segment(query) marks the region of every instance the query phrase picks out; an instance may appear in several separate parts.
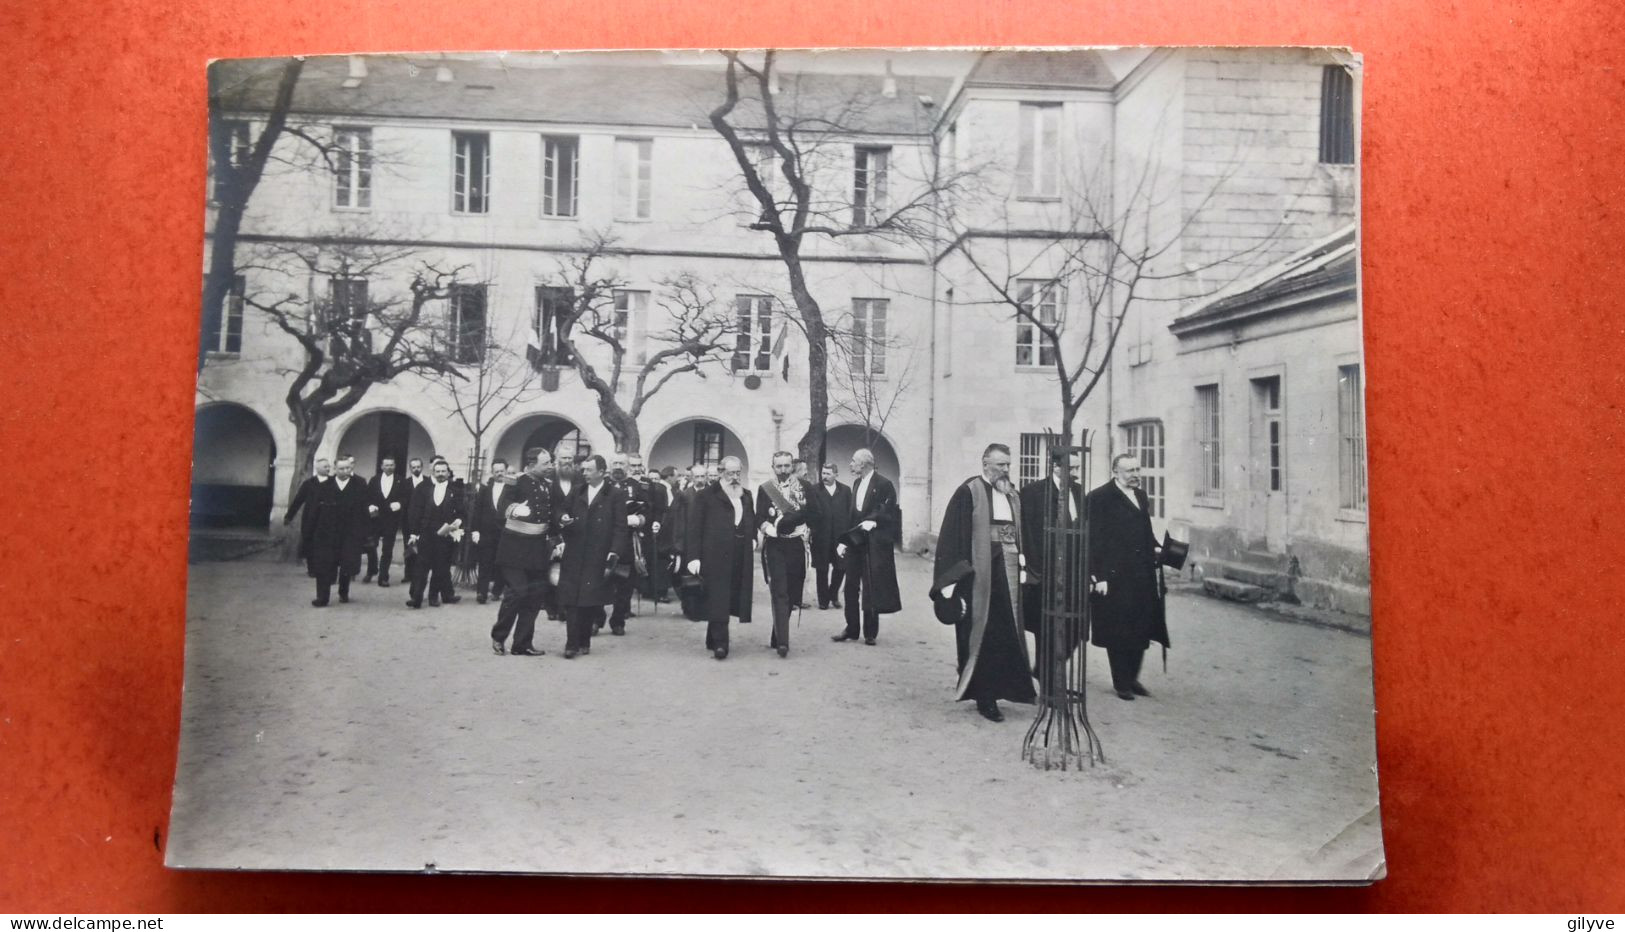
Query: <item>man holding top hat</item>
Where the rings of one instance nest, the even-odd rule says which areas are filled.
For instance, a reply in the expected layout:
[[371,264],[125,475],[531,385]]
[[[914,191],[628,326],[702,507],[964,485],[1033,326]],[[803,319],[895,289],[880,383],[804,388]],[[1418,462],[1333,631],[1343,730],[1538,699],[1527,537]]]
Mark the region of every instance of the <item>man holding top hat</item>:
[[950,499],[940,527],[931,593],[939,620],[955,625],[959,676],[956,700],[974,700],[979,714],[995,723],[1004,720],[997,699],[1030,704],[1036,700],[1023,631],[1018,621],[1023,567],[1021,506],[1008,480],[1011,457],[1008,446],[996,443],[984,449],[981,474],[965,480]]
[[689,575],[703,577],[703,589],[697,603],[707,624],[706,647],[718,661],[726,659],[729,652],[729,617],[738,617],[742,623],[750,621],[753,584],[753,552],[758,523],[750,496],[743,486],[743,466],[739,457],[729,456],[722,460],[720,481],[701,490],[692,500],[685,518],[686,542],[683,553]]
[[1090,593],[1092,598],[1091,643],[1107,651],[1114,689],[1119,698],[1131,702],[1138,696],[1151,696],[1139,680],[1144,652],[1152,641],[1169,646],[1159,571],[1162,549],[1155,540],[1149,513],[1150,501],[1140,486],[1140,463],[1133,454],[1120,454],[1112,459],[1112,480],[1088,493]]
[[580,479],[558,517],[564,539],[557,604],[565,615],[567,636],[564,659],[590,654],[592,633],[604,623],[605,607],[613,604],[617,595],[615,580],[621,567],[620,556],[630,548],[625,501],[621,493],[607,479],[607,465],[603,456],[593,453],[580,462]]

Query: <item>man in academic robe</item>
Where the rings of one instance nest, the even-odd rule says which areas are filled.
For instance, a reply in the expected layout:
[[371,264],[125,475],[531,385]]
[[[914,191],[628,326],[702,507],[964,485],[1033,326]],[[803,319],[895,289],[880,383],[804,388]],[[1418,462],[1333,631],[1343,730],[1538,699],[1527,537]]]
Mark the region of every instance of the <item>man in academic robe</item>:
[[836,555],[836,546],[840,535],[853,526],[852,489],[837,480],[839,466],[828,461],[820,469],[821,482],[812,488],[811,500],[814,504],[810,538],[811,556],[819,609],[841,608],[840,594],[845,574],[842,560]]
[[376,543],[376,551],[370,541],[368,549],[369,573],[376,569],[377,584],[382,587],[390,586],[390,573],[397,537],[410,502],[410,484],[396,474],[396,463],[392,457],[385,457],[381,460],[379,473],[368,483],[369,513],[372,523],[371,537]]
[[880,614],[897,613],[901,608],[894,552],[901,535],[901,514],[896,491],[892,483],[875,471],[873,453],[866,448],[854,452],[850,465],[854,476],[853,499],[854,526],[843,530],[837,545],[837,556],[845,562],[845,630],[831,639],[837,642],[858,640],[860,633],[866,645],[873,646],[877,643]]
[[490,478],[475,496],[470,538],[473,545],[477,572],[476,601],[485,605],[491,597],[501,600],[503,593],[504,579],[498,568],[497,552],[506,518],[505,511],[515,484],[507,478],[508,464],[503,458],[492,459]]
[[1107,651],[1114,689],[1120,699],[1131,701],[1138,696],[1151,696],[1139,679],[1144,652],[1153,640],[1168,648],[1169,640],[1157,567],[1161,551],[1155,540],[1149,513],[1150,501],[1140,486],[1140,463],[1132,454],[1119,454],[1112,460],[1112,480],[1090,492],[1087,498],[1089,529],[1089,569],[1091,576],[1091,643]]
[[315,461],[315,474],[305,479],[301,484],[290,502],[284,518],[284,526],[290,525],[296,515],[302,515],[296,557],[301,560],[308,560],[313,513],[306,505],[313,500],[313,496],[320,486],[331,479],[332,467],[329,459],[323,456]]
[[692,621],[703,621],[706,617],[696,588],[683,585],[684,580],[690,575],[687,570],[687,518],[692,509],[693,500],[706,486],[705,465],[696,463],[690,469],[687,483],[676,492],[668,517],[671,527],[677,570],[675,583],[678,589],[679,601],[684,617]]
[[624,637],[626,620],[633,615],[631,604],[632,595],[640,580],[636,557],[637,551],[642,545],[641,538],[648,525],[646,492],[637,471],[642,467],[642,456],[617,454],[611,462],[610,483],[621,498],[625,509],[628,534],[628,546],[619,555],[623,569],[615,573],[611,581],[615,596],[608,620],[612,635]]
[[610,578],[618,574],[620,556],[630,545],[626,520],[625,503],[620,493],[607,479],[607,465],[603,456],[595,454],[582,459],[580,480],[574,483],[573,491],[559,520],[563,537],[563,559],[558,590],[558,601],[566,621],[565,660],[589,654],[594,630],[602,626],[606,606],[611,605],[617,595]]
[[[478,532],[498,540],[491,558],[506,584],[491,635],[493,652],[498,655],[541,656],[546,652],[534,648],[535,623],[543,608],[550,585],[549,568],[557,543],[556,502],[552,485],[545,477],[552,459],[545,449],[538,447],[524,451],[525,470],[516,480],[498,479],[503,493],[498,497],[482,492],[482,496],[498,503],[500,524],[494,532]],[[510,631],[513,635],[512,650],[505,648]]]
[[462,500],[450,483],[450,468],[447,462],[437,459],[433,465],[433,480],[420,484],[415,493],[409,510],[408,527],[408,548],[416,548],[417,554],[407,605],[414,609],[421,608],[426,585],[431,608],[460,601],[454,590],[451,569],[457,545],[464,534],[465,519]]
[[755,503],[755,510],[762,534],[762,562],[771,597],[773,624],[770,646],[776,650],[781,658],[788,655],[791,608],[799,607],[798,598],[806,577],[808,526],[813,517],[811,488],[795,475],[793,457],[788,451],[780,451],[773,456],[772,466],[774,477],[759,487]]
[[[1052,645],[1044,636],[1042,628],[1045,592],[1043,583],[1059,569],[1046,562],[1044,539],[1046,526],[1079,527],[1082,515],[1083,489],[1076,479],[1068,479],[1069,495],[1061,495],[1063,467],[1058,464],[1052,466],[1049,478],[1029,483],[1020,493],[1023,554],[1027,561],[1027,583],[1022,593],[1023,625],[1036,639],[1037,672],[1051,666]],[[1066,578],[1073,572],[1081,573],[1081,544],[1076,536],[1071,536],[1060,570],[1064,575],[1055,581],[1063,598],[1071,597],[1065,609],[1070,612],[1079,612],[1086,588],[1081,579]],[[1052,633],[1061,639],[1061,655],[1056,659],[1062,662],[1069,658],[1086,633],[1081,621],[1062,625],[1063,630]]]
[[[425,471],[425,464],[421,458],[414,457],[409,460],[408,471],[405,482],[405,508],[401,516],[403,537],[409,535],[409,511],[419,489],[433,481]],[[418,559],[417,549],[412,547],[404,547],[403,568],[408,585],[415,578]]]
[[718,661],[726,659],[729,652],[729,618],[738,617],[743,624],[750,621],[754,577],[753,558],[757,522],[750,495],[743,485],[743,464],[737,456],[727,456],[721,462],[719,483],[703,488],[691,502],[686,519],[685,557],[689,573],[703,578],[704,590],[698,606],[707,623],[706,647]]
[[931,598],[957,600],[956,642],[959,676],[955,700],[972,700],[983,717],[995,722],[1003,721],[998,699],[1031,704],[1036,698],[1024,637],[1019,623],[1020,579],[1023,563],[1021,506],[1007,479],[1011,458],[1008,446],[993,443],[984,450],[981,474],[963,481],[950,499],[939,530]]
[[316,607],[328,606],[333,582],[337,580],[339,600],[348,603],[351,579],[360,572],[361,558],[369,532],[366,485],[354,475],[354,458],[342,455],[337,462],[337,475],[314,488],[307,509],[312,523],[307,554],[307,568],[316,580],[316,597],[311,603]]

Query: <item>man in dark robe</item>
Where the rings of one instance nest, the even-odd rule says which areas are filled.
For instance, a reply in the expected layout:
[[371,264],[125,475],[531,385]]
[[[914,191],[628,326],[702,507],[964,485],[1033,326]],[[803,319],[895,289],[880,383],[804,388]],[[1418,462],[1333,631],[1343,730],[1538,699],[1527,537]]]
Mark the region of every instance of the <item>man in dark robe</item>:
[[646,567],[643,595],[653,603],[667,602],[666,593],[671,584],[668,561],[669,547],[667,525],[670,507],[670,489],[660,472],[650,469],[643,476],[643,487],[646,504],[646,523],[642,530],[643,556]]
[[508,634],[513,633],[512,649],[505,652],[518,656],[540,656],[546,653],[534,647],[535,622],[542,610],[549,587],[549,565],[556,545],[555,506],[552,486],[545,476],[552,460],[546,450],[538,447],[525,451],[526,471],[515,480],[504,477],[498,481],[504,490],[501,500],[501,524],[493,535],[498,538],[493,559],[506,584],[491,635],[493,653],[503,655]]
[[353,476],[354,458],[341,455],[336,476],[315,486],[307,510],[311,526],[307,555],[307,569],[316,580],[316,598],[311,602],[316,608],[328,605],[332,586],[336,578],[340,602],[349,602],[350,580],[360,572],[361,558],[369,531],[365,483]]
[[901,514],[896,491],[892,483],[875,471],[873,453],[867,449],[859,449],[852,456],[854,526],[841,531],[843,540],[837,543],[837,556],[845,561],[846,626],[842,633],[831,638],[837,642],[858,640],[860,633],[866,645],[875,646],[878,637],[879,615],[898,612],[901,608],[894,553],[901,535]]
[[[1063,467],[1054,465],[1048,478],[1029,483],[1020,493],[1023,554],[1027,562],[1027,581],[1021,596],[1024,628],[1034,634],[1036,641],[1037,670],[1042,671],[1051,664],[1052,646],[1043,636],[1042,623],[1045,594],[1043,580],[1057,572],[1057,567],[1045,562],[1044,530],[1051,521],[1056,526],[1079,527],[1083,514],[1083,491],[1076,479],[1068,479],[1070,494],[1064,498],[1061,494]],[[1056,580],[1068,612],[1078,612],[1087,589],[1081,578],[1068,579],[1064,574],[1081,571],[1081,545],[1073,535],[1063,557],[1063,576]],[[1084,625],[1080,622],[1055,633],[1062,639],[1060,662],[1069,657],[1085,635]]]
[[625,509],[628,534],[628,546],[618,555],[623,568],[610,579],[615,596],[608,620],[612,635],[624,637],[626,620],[634,614],[631,608],[631,599],[640,580],[636,557],[641,544],[640,539],[648,524],[647,505],[643,483],[636,470],[641,470],[642,458],[638,455],[623,456],[618,454],[611,462],[610,483],[621,498]]
[[[419,489],[433,481],[425,471],[425,464],[421,458],[413,457],[408,461],[408,471],[405,481],[405,508],[401,515],[401,533],[405,538],[410,536],[410,511]],[[408,585],[415,578],[418,559],[417,548],[408,546],[403,548],[403,570]]]
[[[385,457],[381,460],[379,472],[368,485],[369,505],[368,509],[372,522],[371,539],[368,551],[370,572],[376,564],[377,584],[382,587],[390,586],[390,570],[393,560],[396,541],[410,502],[410,484],[396,473],[396,461],[391,457]],[[373,563],[375,541],[377,562]]]
[[787,450],[774,454],[772,465],[774,478],[759,487],[755,503],[755,511],[763,535],[762,562],[771,597],[773,627],[770,642],[781,658],[787,656],[789,649],[789,618],[792,607],[798,607],[801,589],[806,577],[808,524],[813,517],[810,486],[794,475],[794,458]]
[[668,517],[672,527],[673,548],[675,552],[677,570],[675,582],[683,615],[691,621],[705,621],[705,616],[698,590],[692,586],[683,585],[684,580],[691,575],[686,569],[690,558],[686,555],[687,539],[687,517],[691,510],[695,498],[706,486],[705,465],[696,463],[691,467],[687,483],[677,491]]
[[836,545],[841,534],[854,524],[852,510],[852,489],[837,480],[839,468],[835,463],[824,463],[820,471],[821,483],[812,487],[813,517],[811,523],[810,547],[819,609],[841,608],[840,594],[844,577],[843,561],[836,555]]
[[590,654],[591,640],[595,628],[602,626],[606,606],[612,604],[617,594],[609,581],[629,543],[624,500],[617,489],[606,480],[607,465],[603,457],[595,454],[582,459],[580,479],[574,482],[571,497],[562,505],[567,509],[559,518],[565,544],[557,599],[565,616],[567,633],[564,657],[568,659]]
[[704,488],[691,502],[686,519],[685,557],[689,573],[703,577],[704,588],[699,607],[707,623],[706,647],[717,660],[725,660],[729,652],[729,618],[738,617],[743,624],[750,621],[754,577],[753,558],[757,522],[750,496],[743,486],[743,467],[739,457],[729,456],[722,459],[720,481]]
[[460,601],[454,590],[451,569],[457,545],[463,536],[464,516],[463,501],[451,485],[449,463],[437,459],[433,465],[433,480],[419,485],[411,503],[408,520],[408,547],[418,551],[406,605],[414,609],[421,608],[426,585],[431,608]]
[[470,538],[473,545],[477,573],[476,600],[479,604],[486,604],[491,597],[502,599],[504,579],[498,568],[497,552],[506,518],[506,510],[514,485],[507,478],[508,465],[505,459],[492,459],[490,478],[475,496]]
[[[574,448],[563,448],[557,453],[549,478],[553,490],[552,499],[555,504],[556,514],[561,515],[568,511],[568,504],[580,482]],[[562,556],[555,556],[550,567],[550,576],[555,583],[548,589],[544,599],[544,606],[550,620],[565,621],[565,614],[558,602],[558,591],[557,580],[562,564]]]
[[1137,696],[1151,696],[1138,679],[1145,651],[1153,640],[1168,648],[1169,641],[1157,568],[1161,550],[1155,539],[1149,513],[1150,501],[1140,486],[1140,463],[1132,454],[1119,454],[1112,461],[1113,480],[1091,491],[1087,498],[1089,529],[1089,566],[1091,577],[1091,643],[1106,650],[1115,692],[1120,699],[1132,701]]
[[284,526],[290,525],[296,515],[302,515],[296,557],[301,560],[308,560],[313,513],[306,505],[313,501],[313,496],[323,483],[330,481],[332,470],[331,462],[323,456],[314,462],[315,475],[306,478],[301,484],[290,502],[284,518]]
[[958,599],[965,608],[955,625],[959,675],[956,700],[973,700],[980,715],[994,722],[1004,720],[996,700],[1030,703],[1036,699],[1023,633],[1019,623],[1022,523],[1021,507],[1009,485],[1010,450],[1003,444],[992,444],[984,450],[982,474],[964,481],[950,499],[940,528],[934,566],[933,599]]

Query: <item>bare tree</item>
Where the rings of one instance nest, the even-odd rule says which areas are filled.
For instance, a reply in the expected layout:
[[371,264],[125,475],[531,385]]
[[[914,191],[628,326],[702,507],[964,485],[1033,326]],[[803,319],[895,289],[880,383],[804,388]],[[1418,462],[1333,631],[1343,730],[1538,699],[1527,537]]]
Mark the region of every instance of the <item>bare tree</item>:
[[873,447],[880,438],[886,425],[910,390],[916,373],[918,353],[913,343],[885,331],[871,317],[866,319],[849,312],[834,322],[831,359],[831,412],[850,418],[864,429],[866,446]]
[[515,405],[535,399],[542,390],[531,363],[508,347],[516,344],[511,333],[506,341],[494,338],[494,329],[488,322],[481,346],[473,362],[460,365],[450,373],[431,372],[431,379],[447,393],[444,400],[472,437],[471,474],[467,477],[471,487],[479,483],[485,463],[484,439],[493,424]]
[[[1002,199],[993,223],[977,226],[966,221],[978,205],[957,205],[949,225],[953,235],[945,254],[961,253],[986,299],[960,302],[966,305],[980,304],[1017,323],[1020,352],[1029,354],[1024,364],[1052,369],[1058,388],[1061,418],[1060,445],[1071,446],[1079,412],[1105,375],[1127,321],[1149,304],[1197,299],[1216,293],[1237,280],[1275,240],[1281,224],[1248,245],[1201,262],[1172,265],[1170,256],[1225,186],[1239,162],[1217,176],[1194,203],[1183,203],[1177,174],[1171,184],[1154,158],[1144,159],[1136,176],[1112,190],[1111,177],[1105,168],[1067,187],[1054,214],[1060,221],[1043,229],[1024,228],[1010,221],[1007,198]],[[1172,223],[1158,225],[1162,217],[1173,217]]]
[[[343,236],[257,245],[244,269],[258,273],[255,280],[331,282],[327,294],[248,292],[243,299],[300,347],[299,364],[283,372],[292,377],[284,398],[295,429],[295,456],[289,483],[290,498],[311,473],[314,457],[333,419],[355,408],[372,387],[409,373],[459,378],[455,349],[442,337],[443,305],[467,267],[444,269],[416,260],[407,248],[374,245],[370,237]],[[379,283],[407,280],[405,292],[390,294],[378,288]]]
[[[638,420],[646,404],[675,378],[689,373],[704,379],[709,368],[720,367],[734,350],[736,326],[731,309],[718,303],[713,293],[696,276],[685,272],[662,282],[653,298],[662,318],[659,326],[654,326],[655,310],[632,307],[632,293],[623,287],[624,281],[611,269],[605,268],[614,252],[614,238],[602,233],[591,233],[584,237],[582,251],[562,262],[557,282],[570,292],[569,309],[557,324],[559,340],[584,385],[596,395],[601,423],[610,431],[617,452],[640,452],[641,438]],[[586,340],[594,341],[608,352],[607,373],[593,363]],[[633,346],[637,326],[647,327],[640,347]],[[630,377],[630,396],[624,404],[621,400],[622,383]],[[646,320],[636,319],[646,310]]]
[[[724,100],[708,114],[712,127],[727,142],[755,206],[752,228],[771,236],[788,278],[788,290],[808,346],[809,426],[798,445],[802,458],[811,463],[821,460],[829,412],[829,327],[824,309],[807,283],[802,252],[808,236],[832,239],[863,235],[895,242],[928,242],[937,234],[944,197],[965,183],[969,174],[945,171],[933,153],[911,177],[907,165],[890,161],[860,165],[854,148],[864,113],[878,93],[853,95],[820,111],[810,112],[812,94],[781,107],[776,98],[780,78],[775,51],[767,50],[758,66],[739,52],[725,51]],[[931,112],[920,103],[921,129],[929,128]]]

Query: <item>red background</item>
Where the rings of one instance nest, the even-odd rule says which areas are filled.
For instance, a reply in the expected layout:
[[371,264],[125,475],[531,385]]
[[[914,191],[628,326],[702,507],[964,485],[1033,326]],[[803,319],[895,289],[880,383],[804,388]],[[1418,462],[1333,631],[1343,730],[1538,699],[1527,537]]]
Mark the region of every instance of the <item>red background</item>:
[[[168,0],[10,2],[0,16],[8,51],[0,78],[5,254],[0,435],[0,911],[726,909],[1625,910],[1625,660],[1620,562],[1625,264],[1621,262],[1625,87],[1620,6],[1613,2],[1472,3],[1122,0],[878,0],[532,3]],[[177,741],[182,668],[186,523],[205,164],[206,58],[357,51],[514,48],[990,44],[1343,44],[1364,53],[1364,275],[1379,751],[1390,878],[1367,890],[1041,888],[168,872],[161,861]]]

